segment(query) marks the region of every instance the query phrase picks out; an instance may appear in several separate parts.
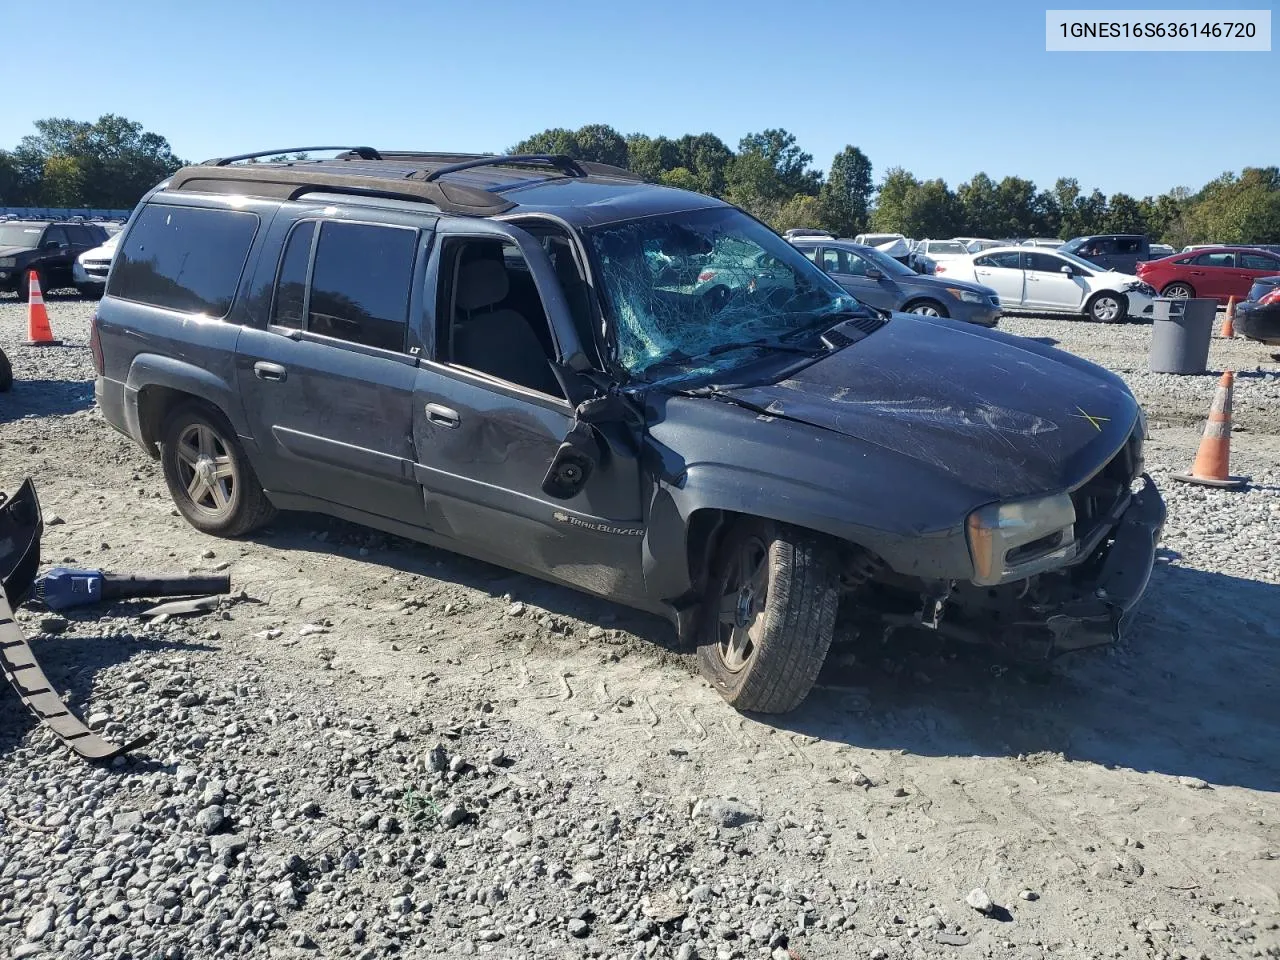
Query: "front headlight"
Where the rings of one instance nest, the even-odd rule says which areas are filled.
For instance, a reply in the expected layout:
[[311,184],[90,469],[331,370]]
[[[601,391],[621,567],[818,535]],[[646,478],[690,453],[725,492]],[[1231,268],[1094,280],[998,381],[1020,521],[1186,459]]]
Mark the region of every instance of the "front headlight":
[[969,303],[980,304],[984,303],[985,299],[983,295],[974,291],[967,290],[959,288],[945,288],[947,292],[963,302]]
[[16,257],[4,257],[0,259],[0,267],[16,267]]
[[1057,565],[1074,554],[1075,546],[1073,529],[1076,517],[1070,495],[1061,494],[1045,498],[985,506],[971,514],[966,524],[970,550],[975,568],[974,584],[986,586],[1023,578]]

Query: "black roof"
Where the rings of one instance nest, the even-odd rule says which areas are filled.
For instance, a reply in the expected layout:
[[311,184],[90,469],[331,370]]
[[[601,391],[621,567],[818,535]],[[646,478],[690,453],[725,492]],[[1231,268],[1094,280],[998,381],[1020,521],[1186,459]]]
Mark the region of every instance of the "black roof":
[[[318,192],[422,201],[450,213],[490,216],[516,209],[553,211],[580,223],[593,223],[724,204],[711,197],[648,183],[636,174],[614,166],[577,160],[563,155],[487,155],[375,150],[367,147],[343,148],[312,148],[267,151],[224,158],[184,167],[172,176],[166,189],[179,192],[230,193],[293,200]],[[321,149],[344,151],[331,159],[244,163],[239,161]]]

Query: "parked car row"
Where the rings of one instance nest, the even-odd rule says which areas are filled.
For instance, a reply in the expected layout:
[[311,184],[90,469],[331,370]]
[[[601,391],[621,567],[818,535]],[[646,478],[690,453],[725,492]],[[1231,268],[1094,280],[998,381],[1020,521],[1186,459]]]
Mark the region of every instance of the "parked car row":
[[1138,264],[1137,275],[1157,289],[1162,297],[1183,298],[1194,297],[1213,298],[1224,304],[1232,297],[1243,299],[1248,296],[1255,281],[1265,277],[1280,275],[1280,255],[1263,249],[1240,246],[1219,246],[1204,248]]
[[100,247],[110,239],[101,223],[90,221],[72,222],[7,220],[0,223],[0,291],[17,293],[20,298],[26,300],[29,290],[27,279],[31,270],[36,272],[42,292],[75,285],[74,264],[82,254]]

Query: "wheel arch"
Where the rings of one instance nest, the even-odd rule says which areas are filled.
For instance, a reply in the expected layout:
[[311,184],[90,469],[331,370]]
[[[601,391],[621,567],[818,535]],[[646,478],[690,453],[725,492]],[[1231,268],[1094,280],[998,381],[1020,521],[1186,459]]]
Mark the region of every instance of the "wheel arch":
[[900,312],[909,312],[912,308],[926,303],[932,305],[938,309],[940,316],[946,318],[950,317],[949,311],[943,303],[934,297],[927,295],[917,295],[907,300],[901,308]]
[[238,409],[230,385],[209,371],[182,360],[153,354],[141,354],[132,362],[126,384],[126,417],[133,420],[130,432],[153,458],[160,457],[157,446],[164,417],[178,404],[190,400],[201,402],[223,416],[238,434],[244,434],[233,413]]
[[1191,282],[1181,279],[1174,279],[1165,284],[1161,289],[1161,296],[1164,296],[1166,291],[1171,287],[1175,285],[1181,285],[1187,288],[1192,298],[1196,297],[1195,287]]

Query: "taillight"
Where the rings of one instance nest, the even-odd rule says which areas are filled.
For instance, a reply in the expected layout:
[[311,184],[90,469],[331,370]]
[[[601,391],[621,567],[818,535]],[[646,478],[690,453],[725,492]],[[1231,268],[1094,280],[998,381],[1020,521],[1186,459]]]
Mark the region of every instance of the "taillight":
[[1280,303],[1280,287],[1276,287],[1270,292],[1261,298],[1258,302],[1265,305]]
[[715,270],[704,270],[699,274],[697,278],[699,282],[704,282],[712,280],[717,274]]
[[105,365],[99,330],[99,317],[96,309],[91,317],[90,328],[90,348],[96,373],[100,376],[104,374]]

